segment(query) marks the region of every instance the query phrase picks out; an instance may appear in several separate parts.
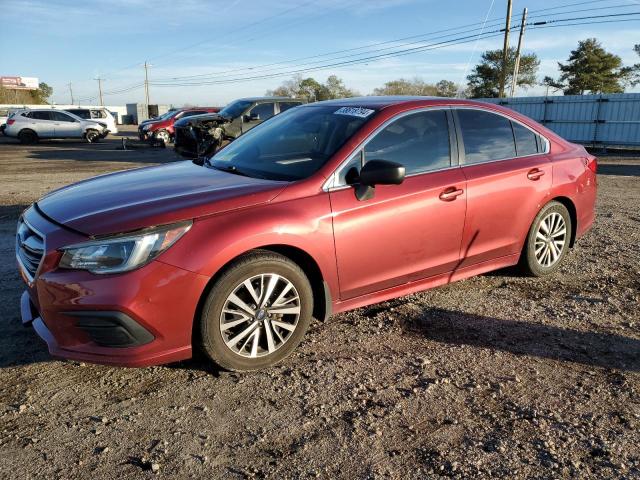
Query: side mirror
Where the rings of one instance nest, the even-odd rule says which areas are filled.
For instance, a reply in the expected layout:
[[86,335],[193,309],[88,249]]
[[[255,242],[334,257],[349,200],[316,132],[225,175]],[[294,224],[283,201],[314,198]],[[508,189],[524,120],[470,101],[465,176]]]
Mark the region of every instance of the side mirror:
[[358,183],[356,187],[355,194],[358,200],[366,200],[373,197],[374,189],[375,185],[399,185],[404,181],[406,172],[405,167],[397,163],[384,160],[372,160],[366,162],[359,174]]

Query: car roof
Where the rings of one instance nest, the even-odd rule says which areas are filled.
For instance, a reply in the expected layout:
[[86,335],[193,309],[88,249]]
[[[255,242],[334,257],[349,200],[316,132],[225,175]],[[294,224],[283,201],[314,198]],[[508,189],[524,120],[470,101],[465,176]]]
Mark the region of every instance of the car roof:
[[237,99],[230,103],[237,101],[249,101],[253,102],[260,101],[267,101],[271,100],[276,101],[291,101],[295,102],[304,103],[303,100],[289,97],[275,96],[263,96],[259,97],[249,97],[241,98]]
[[445,97],[423,96],[364,96],[360,97],[354,97],[322,101],[304,105],[308,107],[317,106],[356,107],[369,108],[379,110],[384,108],[398,105],[409,104],[422,105],[427,106],[432,104],[435,105],[449,104],[462,105],[487,106],[487,104],[480,102],[464,99],[458,99]]

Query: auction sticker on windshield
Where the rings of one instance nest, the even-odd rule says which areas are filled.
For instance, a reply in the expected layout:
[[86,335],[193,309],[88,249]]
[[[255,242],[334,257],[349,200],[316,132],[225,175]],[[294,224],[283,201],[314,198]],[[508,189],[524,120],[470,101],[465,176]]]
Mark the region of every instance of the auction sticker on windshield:
[[334,114],[354,116],[362,118],[366,118],[376,111],[374,110],[365,108],[357,107],[342,107],[334,112]]

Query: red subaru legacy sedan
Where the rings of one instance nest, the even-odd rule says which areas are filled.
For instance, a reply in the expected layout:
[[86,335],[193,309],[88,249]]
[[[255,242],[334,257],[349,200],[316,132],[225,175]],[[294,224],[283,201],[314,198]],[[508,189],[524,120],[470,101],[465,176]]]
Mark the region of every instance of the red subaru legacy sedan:
[[255,370],[282,360],[299,344],[311,320],[459,280],[518,263],[529,275],[542,276],[556,271],[572,244],[593,225],[596,193],[596,158],[529,119],[499,106],[463,100],[403,97],[367,97],[315,103],[294,108],[259,125],[200,164],[187,161],[100,176],[51,192],[25,211],[18,224],[16,254],[27,288],[21,300],[22,322],[32,323],[54,356],[105,364],[142,366],[187,359],[197,347],[224,368],[236,370]]

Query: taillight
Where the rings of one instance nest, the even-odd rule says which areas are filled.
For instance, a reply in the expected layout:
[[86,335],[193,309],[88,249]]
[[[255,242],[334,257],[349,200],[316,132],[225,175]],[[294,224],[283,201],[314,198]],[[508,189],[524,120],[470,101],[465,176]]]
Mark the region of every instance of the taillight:
[[597,158],[593,156],[592,156],[588,158],[587,159],[587,166],[594,174],[597,173]]
[[15,123],[15,119],[10,119],[6,121],[7,125],[13,125]]

